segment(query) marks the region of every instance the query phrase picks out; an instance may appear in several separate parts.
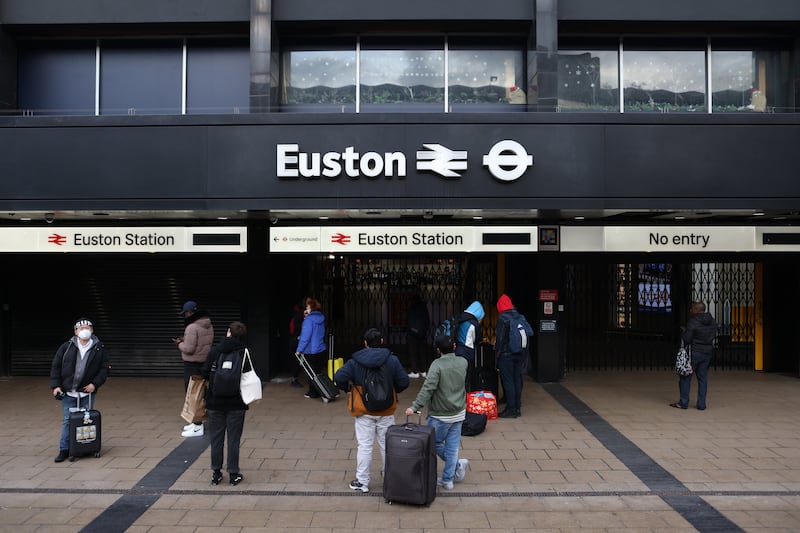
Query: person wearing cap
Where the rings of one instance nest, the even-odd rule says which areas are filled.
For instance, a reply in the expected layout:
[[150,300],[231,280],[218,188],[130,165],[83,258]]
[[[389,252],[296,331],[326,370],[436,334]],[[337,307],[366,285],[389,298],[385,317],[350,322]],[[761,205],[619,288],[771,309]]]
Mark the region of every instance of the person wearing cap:
[[[184,366],[184,391],[188,390],[188,385],[192,375],[202,375],[202,367],[206,361],[214,339],[214,329],[208,312],[199,308],[197,302],[191,300],[184,303],[179,316],[184,317],[184,335],[174,339],[181,354]],[[198,423],[190,423],[183,426],[182,437],[203,436],[204,431],[202,422]]]
[[79,318],[74,325],[74,335],[57,349],[51,365],[50,384],[54,398],[61,399],[62,409],[62,429],[59,445],[59,452],[54,462],[62,462],[69,457],[69,427],[70,409],[94,404],[94,397],[97,391],[106,381],[109,367],[108,356],[103,344],[94,333],[92,322],[86,318]]

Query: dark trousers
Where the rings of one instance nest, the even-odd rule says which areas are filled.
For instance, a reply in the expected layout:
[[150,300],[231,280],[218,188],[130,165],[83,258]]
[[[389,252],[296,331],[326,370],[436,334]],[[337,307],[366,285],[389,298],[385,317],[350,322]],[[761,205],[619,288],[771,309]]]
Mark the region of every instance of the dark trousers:
[[228,447],[227,460],[227,472],[232,473],[240,472],[239,460],[241,439],[245,415],[245,410],[228,411],[207,410],[211,450],[211,470],[222,470],[224,449],[224,442],[226,434]]
[[[306,359],[316,374],[323,373],[327,373],[327,362],[328,358],[326,352],[321,352],[316,354],[305,354]],[[308,393],[312,396],[318,396],[320,395],[315,386],[313,380],[309,379],[309,389]]]
[[411,372],[427,372],[429,365],[429,358],[430,348],[424,338],[419,338],[409,334],[407,338],[407,346]]
[[496,361],[504,391],[507,408],[512,412],[520,412],[521,408],[522,376],[522,370],[524,359],[524,353],[518,353],[516,354],[505,354],[498,357]]
[[689,404],[692,376],[696,376],[698,384],[697,401],[695,406],[699,409],[706,409],[706,399],[708,375],[708,370],[711,358],[711,354],[707,354],[697,353],[693,351],[691,355],[692,362],[693,374],[679,377],[680,407],[687,408]]
[[201,375],[201,370],[204,363],[197,363],[184,361],[184,390],[186,391],[188,388],[188,384],[192,375]]

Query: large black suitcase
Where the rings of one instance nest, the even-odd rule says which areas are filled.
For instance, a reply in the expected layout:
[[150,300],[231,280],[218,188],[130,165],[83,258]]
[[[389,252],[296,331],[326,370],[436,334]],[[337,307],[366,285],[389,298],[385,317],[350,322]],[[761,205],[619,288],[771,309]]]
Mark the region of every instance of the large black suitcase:
[[328,376],[326,372],[317,374],[313,368],[302,353],[295,353],[296,357],[300,365],[306,373],[308,378],[314,385],[320,394],[323,401],[327,403],[336,399],[339,394],[339,390],[334,383]]
[[90,395],[86,406],[81,406],[81,398],[78,399],[78,410],[71,412],[69,420],[69,460],[72,461],[79,457],[92,454],[96,457],[100,457],[101,443],[101,415],[99,411],[92,408],[91,401]]
[[422,425],[420,415],[418,423],[411,423],[407,418],[406,423],[393,425],[387,429],[385,440],[385,468],[383,486],[383,495],[386,502],[390,504],[394,502],[421,505],[429,505],[435,500],[437,481],[437,460],[435,442],[435,432],[432,426]]

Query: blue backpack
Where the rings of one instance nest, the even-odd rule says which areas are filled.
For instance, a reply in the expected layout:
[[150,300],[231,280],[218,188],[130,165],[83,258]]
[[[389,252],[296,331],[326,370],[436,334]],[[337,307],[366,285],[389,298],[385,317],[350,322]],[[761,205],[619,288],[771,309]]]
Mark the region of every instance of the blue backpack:
[[434,332],[434,343],[436,338],[437,337],[443,335],[449,336],[452,342],[456,342],[456,337],[458,330],[459,325],[457,316],[454,315],[442,321],[437,327]]
[[516,316],[509,316],[508,348],[511,353],[520,353],[527,349],[534,334],[534,330],[523,315],[518,313]]

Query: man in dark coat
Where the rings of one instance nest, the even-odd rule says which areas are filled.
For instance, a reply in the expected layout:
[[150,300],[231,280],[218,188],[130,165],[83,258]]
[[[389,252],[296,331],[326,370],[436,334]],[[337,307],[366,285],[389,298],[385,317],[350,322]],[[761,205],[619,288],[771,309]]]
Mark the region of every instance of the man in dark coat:
[[[354,417],[355,433],[358,444],[356,472],[356,477],[348,486],[353,490],[368,492],[369,488],[371,464],[374,443],[377,438],[381,453],[383,471],[385,464],[385,441],[387,428],[395,423],[394,413],[396,409],[396,394],[406,389],[410,384],[409,378],[397,356],[383,345],[383,337],[380,331],[375,328],[369,328],[364,335],[364,348],[356,352],[352,356],[334,375],[334,381],[340,389],[347,391],[352,383],[353,388],[348,399],[348,404]],[[363,387],[367,368],[379,368],[385,366],[392,379],[395,395],[394,401],[390,407],[380,412],[365,411],[362,404],[360,409],[356,409],[353,403],[355,395],[360,393],[356,389]]]
[[62,429],[58,454],[55,459],[58,464],[69,457],[69,421],[71,408],[93,406],[95,393],[106,382],[109,366],[108,357],[103,344],[98,337],[94,335],[93,324],[89,319],[79,318],[74,325],[74,336],[60,346],[55,354],[51,365],[50,382],[53,396],[62,402]]

